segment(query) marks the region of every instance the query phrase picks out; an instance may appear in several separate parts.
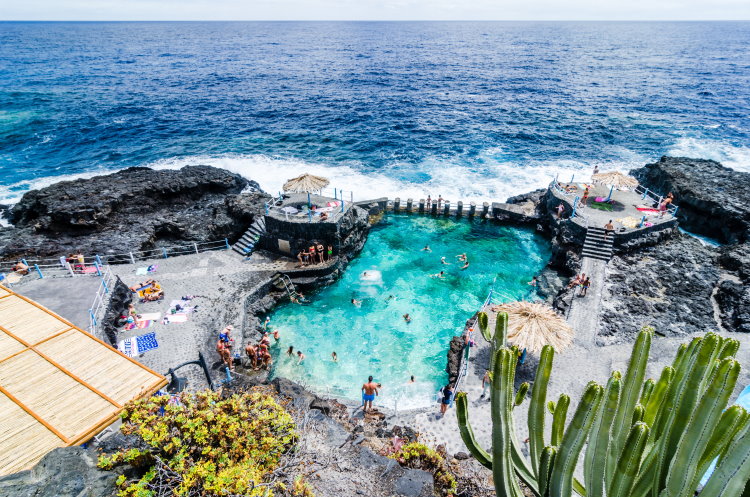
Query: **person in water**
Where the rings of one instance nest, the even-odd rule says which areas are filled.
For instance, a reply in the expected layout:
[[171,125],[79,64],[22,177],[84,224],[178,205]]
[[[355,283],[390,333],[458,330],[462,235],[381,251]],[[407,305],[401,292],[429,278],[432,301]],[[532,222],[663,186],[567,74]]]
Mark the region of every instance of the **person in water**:
[[289,357],[293,357],[294,351],[293,346],[289,346],[289,347],[286,353]]
[[352,304],[357,307],[361,307],[362,303],[363,302],[354,298],[352,298],[351,301]]
[[299,365],[304,361],[305,357],[305,356],[301,351],[297,351],[298,360],[297,364]]
[[403,315],[403,317],[406,323],[410,323],[411,322],[411,318],[409,314],[407,313]]
[[363,384],[362,387],[363,398],[364,412],[368,412],[368,406],[371,411],[372,409],[372,403],[378,394],[378,385],[373,382],[373,377],[369,375],[367,383]]
[[466,253],[464,253],[456,255],[456,258],[460,261],[465,261],[467,260],[467,256]]
[[428,246],[430,245],[425,245],[425,247],[421,250],[423,251],[432,252],[430,247]]
[[445,257],[441,257],[441,263],[445,265],[449,265],[452,263],[448,263],[445,259]]
[[280,334],[277,328],[273,331],[273,335],[275,342],[278,342],[280,339]]
[[430,277],[434,277],[442,279],[446,278],[445,277],[444,271],[441,271],[438,273],[430,275]]
[[411,374],[409,383],[415,383],[415,377],[416,376],[412,375]]
[[465,260],[465,264],[460,268],[463,270],[467,269],[469,266],[469,262],[467,257]]
[[538,277],[534,276],[531,281],[528,282],[528,286],[529,285],[533,287],[536,287],[538,283],[537,278]]
[[332,361],[334,362],[338,362],[338,357],[336,352],[334,351],[333,350],[331,357],[332,355]]

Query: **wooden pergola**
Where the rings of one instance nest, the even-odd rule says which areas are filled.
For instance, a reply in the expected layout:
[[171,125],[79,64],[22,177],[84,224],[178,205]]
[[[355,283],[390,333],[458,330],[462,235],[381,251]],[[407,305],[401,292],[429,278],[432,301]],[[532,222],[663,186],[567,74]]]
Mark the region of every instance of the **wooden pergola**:
[[126,402],[152,394],[167,383],[167,379],[123,354],[40,305],[0,285],[0,476],[30,468],[53,448],[82,444],[116,420]]

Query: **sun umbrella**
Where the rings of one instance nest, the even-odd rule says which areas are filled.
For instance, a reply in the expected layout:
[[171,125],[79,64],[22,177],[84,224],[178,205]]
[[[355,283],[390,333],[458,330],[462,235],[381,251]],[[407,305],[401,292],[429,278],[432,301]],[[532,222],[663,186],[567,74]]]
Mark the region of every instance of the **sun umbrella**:
[[638,182],[634,177],[626,175],[618,171],[612,171],[593,175],[592,176],[592,181],[611,186],[609,195],[605,201],[609,201],[611,198],[612,192],[615,187],[622,188],[622,187],[631,188],[638,186]]
[[519,301],[498,305],[498,311],[508,313],[508,341],[522,350],[525,349],[534,354],[540,353],[544,345],[551,345],[558,352],[568,347],[572,342],[574,331],[570,325],[548,305],[533,302]]
[[307,193],[319,192],[329,184],[329,180],[323,177],[313,175],[306,173],[305,174],[289,180],[283,185],[284,192]]

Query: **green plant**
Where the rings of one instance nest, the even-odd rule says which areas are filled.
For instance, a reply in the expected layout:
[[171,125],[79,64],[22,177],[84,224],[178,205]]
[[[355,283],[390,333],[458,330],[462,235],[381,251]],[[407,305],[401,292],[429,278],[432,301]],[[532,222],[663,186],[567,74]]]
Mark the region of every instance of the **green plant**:
[[[680,347],[672,364],[664,368],[657,381],[644,378],[654,330],[644,328],[637,338],[625,376],[616,371],[612,373],[605,389],[593,382],[588,384],[571,420],[564,429],[568,400],[565,394],[555,403],[545,400],[555,351],[549,346],[542,351],[531,395],[528,417],[530,464],[522,455],[517,442],[513,418],[514,379],[517,357],[513,350],[501,347],[495,354],[491,393],[492,413],[492,455],[476,443],[468,418],[468,403],[465,393],[458,393],[456,401],[460,433],[468,449],[479,462],[492,470],[498,496],[520,497],[518,478],[524,481],[535,495],[545,497],[568,497],[575,493],[588,497],[692,497],[712,461],[718,459],[716,470],[701,493],[701,497],[739,497],[750,477],[750,415],[740,406],[726,407],[737,381],[740,365],[734,358],[739,346],[738,341],[710,333]],[[587,446],[582,462],[585,486],[572,477],[586,442]],[[545,441],[546,405],[552,412],[551,440]]]
[[455,477],[451,472],[444,458],[434,450],[418,442],[412,442],[404,445],[398,452],[387,456],[398,461],[401,465],[416,469],[422,469],[432,473],[435,486],[442,496],[449,497],[453,496],[456,492],[457,484]]
[[[294,446],[296,439],[295,424],[290,414],[268,393],[258,390],[222,398],[218,392],[209,391],[181,395],[177,403],[170,402],[170,396],[157,396],[127,404],[122,413],[123,424],[121,431],[125,434],[134,435],[141,441],[141,447],[100,456],[98,466],[107,470],[121,464],[128,464],[139,470],[135,479],[119,478],[117,482],[120,497],[136,497],[166,494],[178,496],[185,495],[234,495],[270,497],[274,495],[274,486],[269,481],[270,475],[278,465],[281,457]],[[295,485],[295,495],[310,495],[310,490],[301,483]]]

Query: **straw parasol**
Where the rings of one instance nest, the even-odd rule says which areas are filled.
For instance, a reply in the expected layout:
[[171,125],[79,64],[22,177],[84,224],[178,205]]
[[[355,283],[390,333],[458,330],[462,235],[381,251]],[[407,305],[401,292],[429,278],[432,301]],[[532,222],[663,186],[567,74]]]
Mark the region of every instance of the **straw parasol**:
[[635,188],[639,183],[634,177],[626,175],[618,171],[611,171],[592,175],[592,181],[594,182],[603,184],[611,187],[606,201],[610,201],[612,194],[614,187],[621,188]]
[[319,192],[329,184],[329,180],[323,177],[313,175],[306,173],[289,180],[283,185],[283,189],[285,192],[306,193]]
[[572,342],[574,331],[570,325],[549,306],[539,303],[522,301],[503,304],[498,307],[498,311],[508,313],[508,341],[522,350],[526,349],[531,353],[540,353],[544,345],[552,345],[556,351],[561,351],[569,346]]

